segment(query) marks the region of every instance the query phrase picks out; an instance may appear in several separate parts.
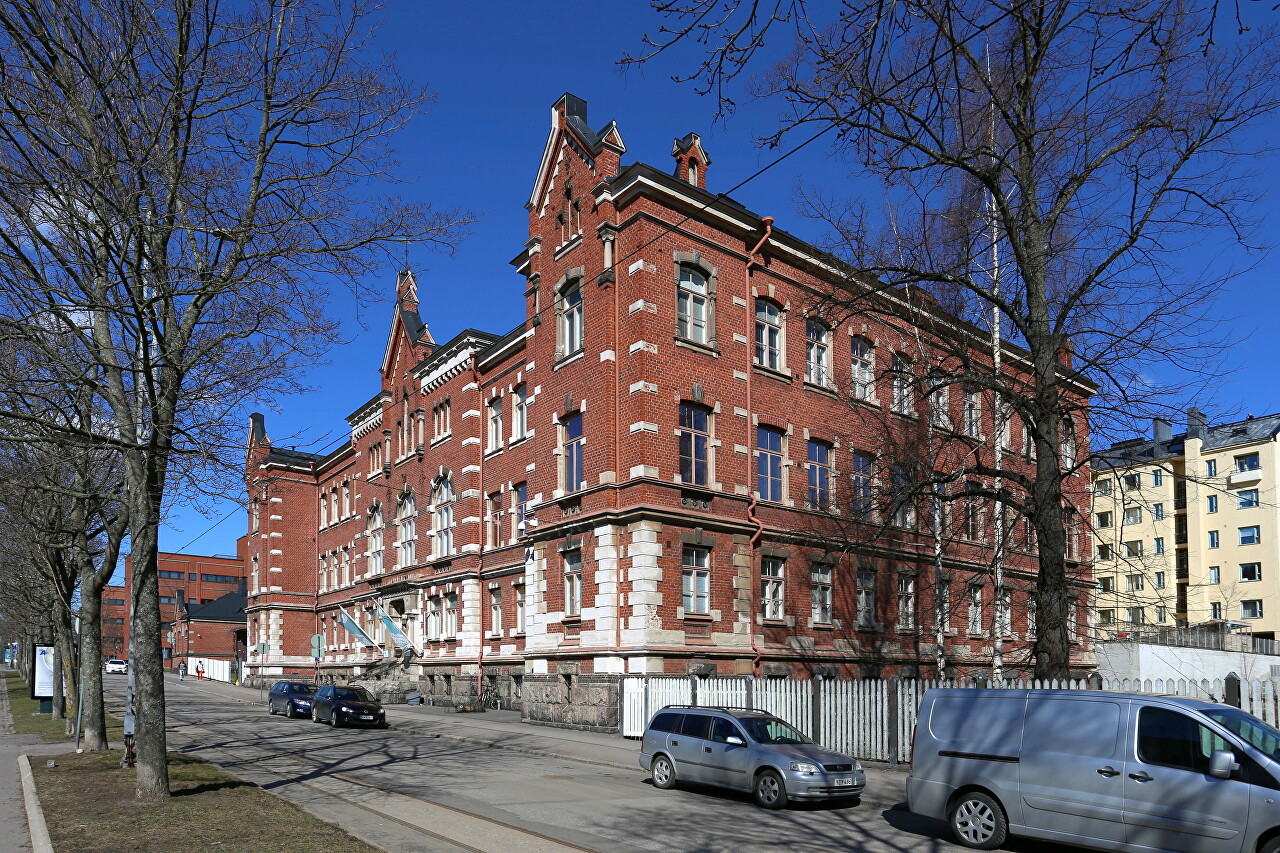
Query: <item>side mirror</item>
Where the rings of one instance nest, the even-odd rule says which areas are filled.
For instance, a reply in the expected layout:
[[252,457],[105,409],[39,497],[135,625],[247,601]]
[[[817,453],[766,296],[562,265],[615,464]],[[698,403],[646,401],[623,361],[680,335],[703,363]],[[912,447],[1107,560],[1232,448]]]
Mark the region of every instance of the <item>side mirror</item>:
[[726,742],[728,745],[739,746],[745,746],[744,741],[740,738],[736,736],[729,736],[726,738]]
[[1215,750],[1210,754],[1209,765],[1209,775],[1218,778],[1229,779],[1240,766],[1235,760],[1234,753],[1230,750]]

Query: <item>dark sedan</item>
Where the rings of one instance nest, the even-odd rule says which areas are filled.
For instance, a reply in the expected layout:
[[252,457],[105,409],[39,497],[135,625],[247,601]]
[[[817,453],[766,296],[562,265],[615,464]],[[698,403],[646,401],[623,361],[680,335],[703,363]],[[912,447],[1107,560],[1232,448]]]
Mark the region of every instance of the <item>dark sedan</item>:
[[333,726],[353,725],[375,726],[383,729],[387,726],[385,712],[376,698],[366,688],[355,686],[341,686],[327,685],[319,689],[312,698],[311,715],[314,722],[327,722]]
[[269,713],[273,715],[281,713],[288,717],[298,716],[306,716],[310,714],[312,698],[317,689],[314,684],[304,682],[282,681],[275,682],[268,696],[268,705]]

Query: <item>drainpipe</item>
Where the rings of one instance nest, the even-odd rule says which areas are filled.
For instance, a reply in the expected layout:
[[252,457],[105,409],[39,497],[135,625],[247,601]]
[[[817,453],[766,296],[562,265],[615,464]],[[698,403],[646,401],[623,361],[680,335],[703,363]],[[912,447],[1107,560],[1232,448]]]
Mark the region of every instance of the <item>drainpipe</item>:
[[[622,398],[620,390],[620,288],[615,269],[615,244],[617,233],[610,222],[599,229],[603,245],[604,258],[602,278],[607,276],[613,291],[613,385],[615,396],[613,404],[613,450],[615,481],[613,489],[615,520],[621,510],[621,440],[620,409]],[[621,547],[620,535],[615,535],[616,612],[615,621],[615,649],[618,653],[620,669],[619,676],[626,676],[626,667],[621,654],[622,638],[622,627],[624,618]]]
[[[764,529],[763,525],[755,513],[757,502],[756,492],[750,488],[750,454],[748,454],[748,488],[749,500],[746,512],[747,519],[757,527],[750,540],[751,580],[749,587],[748,637],[753,651],[752,670],[753,676],[759,675],[762,653],[756,641],[753,625],[756,612],[754,606],[754,593],[759,584],[756,569],[755,553]],[[759,241],[749,254],[745,267],[744,292],[747,316],[746,328],[751,329],[754,321],[753,300],[751,292],[751,276],[758,254],[772,234],[773,217],[763,217],[761,222],[765,230]],[[746,377],[745,407],[747,414],[747,440],[750,447],[750,429],[752,425],[752,380],[754,372],[753,349],[749,338]]]
[[478,590],[476,615],[478,632],[476,699],[478,703],[483,691],[483,665],[485,646],[484,605],[484,580],[483,575],[488,529],[488,524],[484,522],[484,512],[487,502],[484,486],[485,454],[485,432],[486,426],[484,392],[481,388],[474,348],[470,358],[470,368],[478,399],[480,443],[481,453],[478,468],[478,487],[481,510],[482,527],[478,545],[477,558],[477,572]]

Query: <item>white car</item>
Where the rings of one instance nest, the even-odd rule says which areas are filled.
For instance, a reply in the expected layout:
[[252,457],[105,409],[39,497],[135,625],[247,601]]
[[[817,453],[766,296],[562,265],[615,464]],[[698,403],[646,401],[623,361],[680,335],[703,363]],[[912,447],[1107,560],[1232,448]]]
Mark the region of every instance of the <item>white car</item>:
[[109,659],[104,666],[104,670],[106,674],[127,674],[128,670],[128,662],[120,659]]

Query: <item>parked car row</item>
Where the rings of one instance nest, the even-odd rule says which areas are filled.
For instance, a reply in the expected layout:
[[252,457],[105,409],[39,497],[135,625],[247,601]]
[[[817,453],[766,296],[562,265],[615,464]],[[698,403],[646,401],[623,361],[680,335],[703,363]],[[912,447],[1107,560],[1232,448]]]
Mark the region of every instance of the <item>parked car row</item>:
[[280,713],[288,717],[309,716],[315,722],[325,722],[336,728],[340,726],[368,726],[387,728],[385,712],[378,700],[365,688],[357,686],[326,685],[318,687],[312,683],[282,680],[273,685],[267,699],[269,713],[273,715]]

